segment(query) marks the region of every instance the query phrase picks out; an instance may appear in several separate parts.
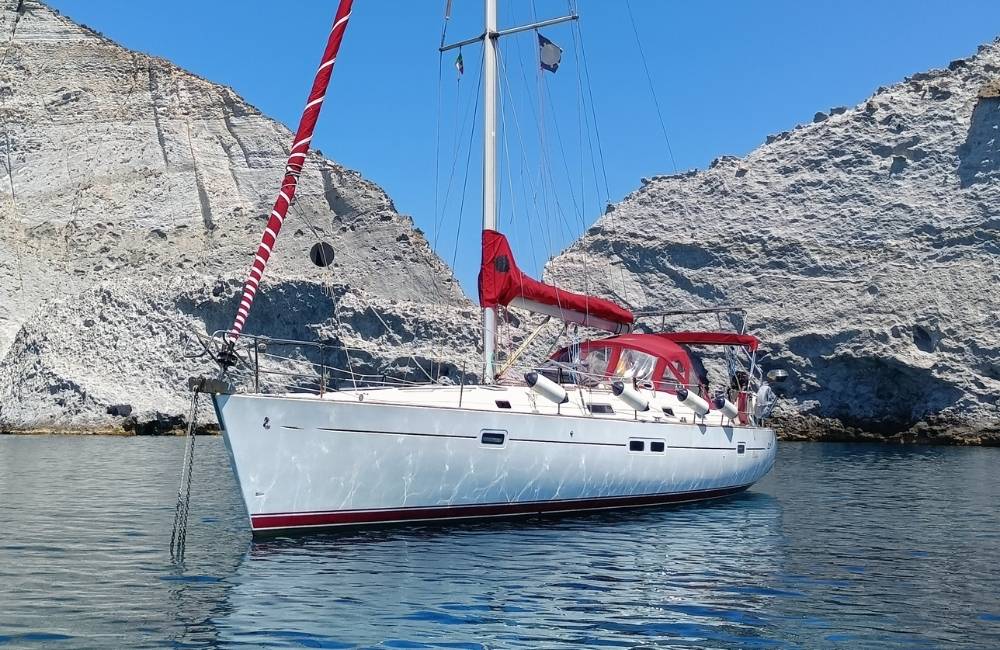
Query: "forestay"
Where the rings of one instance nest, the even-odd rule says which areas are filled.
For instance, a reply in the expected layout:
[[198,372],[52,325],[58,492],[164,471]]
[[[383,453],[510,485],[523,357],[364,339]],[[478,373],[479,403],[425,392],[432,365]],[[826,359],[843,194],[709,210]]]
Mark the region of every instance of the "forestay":
[[283,223],[294,200],[299,176],[303,168],[310,147],[310,143],[325,98],[335,62],[351,13],[353,0],[341,0],[335,17],[324,53],[298,127],[285,168],[285,175],[259,244],[229,335],[230,342],[239,339]]

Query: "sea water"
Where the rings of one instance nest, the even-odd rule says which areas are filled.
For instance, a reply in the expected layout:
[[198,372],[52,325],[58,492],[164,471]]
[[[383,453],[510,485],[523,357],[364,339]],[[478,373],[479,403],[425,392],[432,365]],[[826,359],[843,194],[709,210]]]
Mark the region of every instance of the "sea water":
[[168,549],[184,441],[178,438],[0,437],[0,646],[108,648],[141,647],[509,648],[660,647],[1000,647],[1000,450],[831,444],[781,444],[775,471],[746,494],[710,503],[587,515],[359,531],[252,542],[221,438],[198,438],[187,552],[183,567],[170,562]]

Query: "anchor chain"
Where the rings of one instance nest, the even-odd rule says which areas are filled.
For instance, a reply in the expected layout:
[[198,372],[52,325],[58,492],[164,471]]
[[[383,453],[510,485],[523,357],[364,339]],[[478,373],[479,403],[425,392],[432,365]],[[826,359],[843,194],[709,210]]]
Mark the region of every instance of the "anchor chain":
[[197,386],[192,392],[186,439],[185,452],[177,498],[173,528],[170,544],[170,552],[172,560],[176,562],[182,562],[184,557],[194,461],[196,420],[198,400],[201,390],[201,386]]

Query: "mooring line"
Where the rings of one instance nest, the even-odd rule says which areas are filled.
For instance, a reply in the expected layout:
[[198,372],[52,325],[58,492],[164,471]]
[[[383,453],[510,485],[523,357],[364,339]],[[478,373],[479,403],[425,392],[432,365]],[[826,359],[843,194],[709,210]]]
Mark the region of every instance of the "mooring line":
[[188,423],[185,453],[178,491],[173,528],[170,544],[171,559],[176,563],[182,562],[184,557],[192,480],[195,442],[196,420],[198,400],[201,390],[201,386],[197,386],[192,392]]

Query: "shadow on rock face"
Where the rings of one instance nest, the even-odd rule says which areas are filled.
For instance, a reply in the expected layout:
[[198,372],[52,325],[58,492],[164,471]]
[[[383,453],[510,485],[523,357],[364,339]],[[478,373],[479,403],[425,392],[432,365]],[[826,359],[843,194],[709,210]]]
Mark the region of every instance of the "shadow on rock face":
[[958,148],[959,164],[958,171],[962,188],[966,188],[978,183],[990,182],[1000,175],[1000,97],[980,98],[974,110],[965,142]]
[[[269,283],[268,290],[257,293],[246,333],[263,333],[270,337],[298,340],[314,340],[316,326],[334,318],[334,310],[341,293],[320,284],[301,281],[281,281]],[[231,327],[239,299],[240,286],[235,290],[227,285],[223,291],[218,288],[208,295],[181,295],[175,303],[179,310],[203,322],[208,333],[227,330]]]
[[867,431],[890,435],[910,429],[914,424],[955,404],[963,395],[961,390],[947,381],[935,376],[930,369],[907,366],[891,359],[861,358],[846,356],[838,356],[831,358],[814,358],[812,370],[820,387],[815,395],[799,396],[817,400],[821,405],[810,414],[826,418],[836,418],[848,426]]

